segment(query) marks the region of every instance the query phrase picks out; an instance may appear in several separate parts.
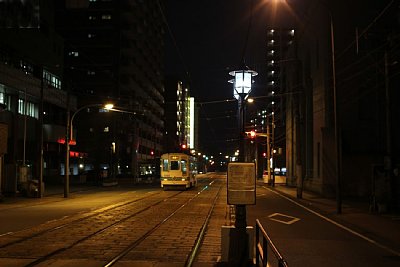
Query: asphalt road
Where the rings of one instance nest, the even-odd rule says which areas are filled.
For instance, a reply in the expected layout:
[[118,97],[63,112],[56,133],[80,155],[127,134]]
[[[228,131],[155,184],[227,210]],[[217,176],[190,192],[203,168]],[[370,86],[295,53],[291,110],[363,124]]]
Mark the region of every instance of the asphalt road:
[[265,186],[259,186],[257,189],[257,206],[248,206],[248,219],[250,223],[254,224],[255,219],[258,218],[290,266],[385,266],[394,266],[400,264],[400,258],[389,251],[380,247],[375,243],[379,240],[373,240],[369,238],[362,233],[347,227],[330,219],[325,216],[306,207]]

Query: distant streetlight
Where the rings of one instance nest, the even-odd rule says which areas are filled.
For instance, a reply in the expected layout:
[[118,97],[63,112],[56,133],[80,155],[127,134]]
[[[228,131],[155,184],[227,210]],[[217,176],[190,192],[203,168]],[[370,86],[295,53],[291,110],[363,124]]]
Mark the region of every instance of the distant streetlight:
[[66,131],[66,137],[65,141],[66,147],[66,154],[65,169],[64,190],[64,198],[67,198],[69,195],[69,183],[70,153],[70,143],[69,145],[70,140],[73,140],[73,121],[76,115],[81,111],[87,108],[92,107],[103,107],[108,110],[113,110],[113,104],[105,104],[107,105],[99,104],[90,104],[81,107],[74,112],[71,117],[70,119],[69,117],[69,113],[68,115]]

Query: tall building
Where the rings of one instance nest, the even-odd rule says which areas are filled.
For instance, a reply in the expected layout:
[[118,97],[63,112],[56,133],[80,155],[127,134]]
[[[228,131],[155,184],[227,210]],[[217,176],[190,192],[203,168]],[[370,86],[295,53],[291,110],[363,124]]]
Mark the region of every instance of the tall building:
[[166,78],[166,91],[165,96],[166,102],[165,107],[166,115],[165,117],[166,129],[164,142],[165,152],[176,152],[180,151],[187,152],[191,150],[196,150],[198,142],[197,138],[198,128],[196,107],[195,102],[193,97],[190,97],[190,90],[188,85],[175,77],[170,76]]
[[[104,114],[103,110],[89,108],[82,111],[75,117],[74,124],[76,131],[76,150],[84,154],[87,168],[108,169],[112,175],[130,175],[137,177],[144,166],[151,165],[161,153],[164,128],[163,46],[163,33],[162,8],[157,0],[142,1],[128,0],[118,1],[102,0],[78,1],[66,0],[57,2],[57,28],[65,39],[65,77],[68,81],[70,92],[78,97],[78,108],[111,102],[121,111]],[[71,164],[74,170],[77,166],[77,160]]]
[[287,58],[287,52],[293,44],[295,39],[295,32],[294,28],[271,27],[266,29],[266,42],[267,90],[268,99],[265,107],[264,107],[257,112],[258,116],[255,120],[264,132],[268,130],[269,137],[268,139],[270,148],[268,150],[268,145],[264,148],[259,149],[261,152],[267,150],[266,153],[272,160],[270,165],[274,168],[281,168],[286,166],[286,141],[287,135],[285,127],[286,121],[286,107],[287,99],[285,94],[285,75],[284,71],[287,64],[295,64],[292,58]]

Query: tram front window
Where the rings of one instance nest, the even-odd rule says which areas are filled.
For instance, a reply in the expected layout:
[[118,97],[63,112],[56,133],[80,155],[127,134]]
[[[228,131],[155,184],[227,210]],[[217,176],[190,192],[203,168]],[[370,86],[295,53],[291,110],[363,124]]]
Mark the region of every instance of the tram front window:
[[187,167],[186,160],[181,160],[182,170],[182,172],[185,176],[187,172]]
[[179,161],[171,161],[170,170],[180,170]]
[[163,164],[163,169],[164,171],[168,171],[168,160],[167,159],[163,159],[163,162],[162,166]]

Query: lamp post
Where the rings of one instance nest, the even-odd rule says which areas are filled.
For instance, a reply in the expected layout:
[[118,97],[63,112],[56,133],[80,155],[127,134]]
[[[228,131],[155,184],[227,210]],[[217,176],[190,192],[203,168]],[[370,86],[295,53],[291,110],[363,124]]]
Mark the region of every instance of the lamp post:
[[66,136],[65,140],[66,148],[65,172],[64,185],[64,198],[68,198],[69,196],[69,179],[70,157],[70,143],[69,145],[70,140],[73,140],[73,121],[76,115],[81,111],[87,108],[92,107],[99,107],[104,106],[105,109],[109,110],[113,110],[113,105],[111,104],[105,104],[107,105],[99,104],[90,104],[81,107],[74,112],[70,118],[69,114],[69,110],[67,113],[67,119]]
[[[228,73],[235,78],[229,81],[229,82],[233,83],[233,95],[238,101],[239,144],[239,162],[246,162],[247,158],[245,155],[245,138],[246,134],[245,129],[245,108],[246,100],[251,91],[252,77],[256,76],[258,73],[250,69],[243,63],[240,70],[233,71]],[[229,260],[234,266],[238,266],[246,262],[248,257],[248,246],[246,229],[247,225],[246,218],[246,205],[235,205],[235,225],[236,231],[233,240],[231,241],[233,245],[230,245]]]

